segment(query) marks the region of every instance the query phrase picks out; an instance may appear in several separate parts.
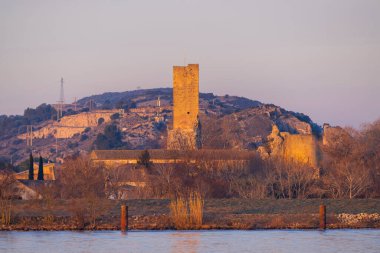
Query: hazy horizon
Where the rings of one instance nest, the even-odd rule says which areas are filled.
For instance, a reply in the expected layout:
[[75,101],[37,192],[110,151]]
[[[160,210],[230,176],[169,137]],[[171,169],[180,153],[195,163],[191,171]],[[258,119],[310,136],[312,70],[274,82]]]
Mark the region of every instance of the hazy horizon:
[[142,89],[172,87],[172,66],[193,63],[200,63],[200,91],[223,95],[227,94],[245,97],[267,103],[273,103],[286,109],[303,113],[319,124],[326,122],[336,125],[357,127],[380,118],[380,74],[380,1],[339,0],[333,1],[292,0],[286,1],[178,1],[174,0],[152,1],[53,1],[0,0],[0,114],[22,114],[27,107],[35,107],[42,103],[54,103],[59,99],[60,77],[65,78],[65,98],[68,103],[80,98],[105,92],[135,90],[139,85]]

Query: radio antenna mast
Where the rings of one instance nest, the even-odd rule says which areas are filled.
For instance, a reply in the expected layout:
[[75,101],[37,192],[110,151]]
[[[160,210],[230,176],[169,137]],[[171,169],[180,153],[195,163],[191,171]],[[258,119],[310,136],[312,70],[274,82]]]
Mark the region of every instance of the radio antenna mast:
[[60,117],[61,119],[63,115],[64,99],[64,88],[63,84],[64,84],[63,78],[61,78],[60,96],[58,103],[57,114],[57,121],[59,121]]

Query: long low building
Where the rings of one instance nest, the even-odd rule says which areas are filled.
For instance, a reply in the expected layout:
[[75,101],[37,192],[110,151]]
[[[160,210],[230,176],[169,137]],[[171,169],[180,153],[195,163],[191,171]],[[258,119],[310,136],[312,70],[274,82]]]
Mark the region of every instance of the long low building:
[[[208,149],[194,150],[175,150],[153,149],[148,151],[150,156],[150,161],[154,164],[163,164],[178,163],[189,162],[193,163],[199,161],[248,161],[257,155],[256,151],[238,150],[212,150]],[[144,151],[145,150],[95,150],[91,152],[90,158],[95,162],[101,162],[109,166],[114,166],[128,164],[137,164]]]

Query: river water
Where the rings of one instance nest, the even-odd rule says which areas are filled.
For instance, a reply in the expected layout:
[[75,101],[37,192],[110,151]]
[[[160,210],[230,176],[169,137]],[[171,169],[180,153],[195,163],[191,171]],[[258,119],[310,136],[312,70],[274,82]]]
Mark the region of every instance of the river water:
[[347,253],[352,252],[380,253],[380,230],[329,230],[325,231],[307,230],[260,230],[248,231],[226,230],[216,230],[214,231],[132,231],[124,234],[118,231],[73,232],[69,231],[55,232],[33,231],[24,232],[4,231],[0,232],[0,252],[13,252],[22,253],[26,252],[49,253],[72,252],[108,252],[112,253],[123,252],[153,252],[157,253],[166,252],[259,252],[293,253],[298,252],[318,253],[343,252]]

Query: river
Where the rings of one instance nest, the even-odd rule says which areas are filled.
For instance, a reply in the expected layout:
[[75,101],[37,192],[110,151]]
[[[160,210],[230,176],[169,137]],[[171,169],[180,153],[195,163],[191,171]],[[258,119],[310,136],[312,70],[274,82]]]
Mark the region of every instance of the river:
[[357,252],[376,253],[380,252],[380,230],[328,230],[324,231],[310,230],[255,230],[251,231],[225,230],[197,231],[131,231],[127,233],[122,233],[118,231],[105,231],[83,232],[61,231],[54,232],[36,231],[19,232],[13,231],[0,231],[0,252],[15,252],[19,253],[30,252],[44,253],[77,252],[87,252],[91,253],[106,252],[114,253],[121,252],[153,252],[157,253],[166,252],[261,252],[269,253],[274,252],[278,253],[295,252],[321,253],[340,252]]

